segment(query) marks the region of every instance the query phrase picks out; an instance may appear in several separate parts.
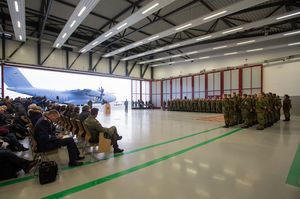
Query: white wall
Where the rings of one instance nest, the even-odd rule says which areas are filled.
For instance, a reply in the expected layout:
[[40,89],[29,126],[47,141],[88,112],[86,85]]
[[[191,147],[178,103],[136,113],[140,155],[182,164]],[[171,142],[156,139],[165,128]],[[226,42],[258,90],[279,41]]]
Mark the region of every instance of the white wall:
[[[12,58],[7,61],[22,64],[37,65],[37,41],[27,40],[25,44],[14,54]],[[43,66],[59,68],[66,69],[66,51],[64,50],[56,49],[46,61]],[[89,57],[88,53],[80,55],[80,56],[73,65],[71,69],[83,71],[88,71],[89,67]],[[104,57],[96,67],[96,72],[104,73],[105,74],[109,74],[109,60]],[[6,40],[6,58],[19,46],[20,42],[15,41],[11,40]],[[41,61],[43,61],[52,50],[52,44],[41,42]],[[114,75],[125,76],[126,72],[125,66],[125,62],[121,61],[118,66],[114,72]],[[139,65],[136,65],[129,77],[140,78],[140,70]],[[77,52],[69,52],[69,65],[74,61],[78,54]],[[151,79],[151,71],[149,67],[145,74],[144,79]],[[93,65],[96,63],[100,56],[99,54],[94,54],[92,59]],[[2,57],[2,40],[0,40],[0,54]],[[112,67],[116,66],[117,61],[113,59],[112,63]],[[133,63],[129,62],[128,68],[131,68]]]
[[265,66],[264,69],[263,81],[264,91],[267,91],[276,93],[283,97],[284,94],[288,94],[291,96],[300,96],[299,80],[300,70],[300,59],[299,61],[291,63],[283,63],[270,66]]

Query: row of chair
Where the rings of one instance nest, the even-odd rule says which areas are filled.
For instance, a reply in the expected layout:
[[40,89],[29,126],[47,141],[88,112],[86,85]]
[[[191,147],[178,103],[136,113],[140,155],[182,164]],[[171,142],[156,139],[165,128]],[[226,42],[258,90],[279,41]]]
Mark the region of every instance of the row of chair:
[[82,148],[82,153],[86,153],[86,148],[89,147],[91,148],[91,158],[94,157],[95,148],[98,153],[102,153],[111,152],[111,142],[110,140],[105,138],[103,132],[100,132],[99,139],[99,141],[95,143],[94,142],[90,142],[91,136],[91,134],[89,130],[80,120],[76,119],[71,119],[65,116],[61,115],[61,116],[57,122],[57,124],[73,135],[77,137],[78,143],[79,148]]

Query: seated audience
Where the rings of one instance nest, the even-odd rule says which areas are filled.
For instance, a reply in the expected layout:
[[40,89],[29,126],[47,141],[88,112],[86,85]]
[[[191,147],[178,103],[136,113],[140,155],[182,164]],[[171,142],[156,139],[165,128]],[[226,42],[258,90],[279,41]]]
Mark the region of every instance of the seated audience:
[[81,154],[80,153],[73,139],[74,138],[69,137],[67,138],[63,138],[63,134],[57,132],[53,124],[60,116],[60,114],[55,110],[51,110],[49,111],[44,113],[44,116],[40,118],[37,122],[35,126],[34,132],[34,136],[37,142],[37,146],[39,151],[47,151],[60,148],[62,146],[67,146],[69,157],[69,166],[77,166],[82,165],[82,162],[78,162],[77,160],[81,160],[85,158],[84,157],[79,155]]
[[[17,177],[17,172],[21,171],[22,170],[26,173],[28,173],[37,163],[37,161],[30,161],[19,157],[10,151],[6,150],[0,150],[0,180],[4,180]],[[1,145],[1,141],[0,143]]]
[[42,112],[41,107],[40,107],[35,104],[32,104],[28,106],[28,116],[33,126],[35,126],[36,123],[39,119],[40,118],[42,117]]
[[103,131],[104,135],[106,138],[111,140],[114,149],[114,153],[120,153],[124,151],[124,150],[119,148],[117,142],[117,140],[121,140],[123,136],[119,136],[117,132],[117,130],[115,126],[108,128],[103,127],[96,118],[98,114],[99,109],[97,108],[92,108],[91,110],[91,114],[88,118],[84,120],[84,125],[87,127],[91,134],[91,142],[98,142],[99,138],[99,133]]
[[83,123],[84,120],[89,117],[91,113],[90,112],[91,108],[90,110],[90,106],[86,105],[85,104],[82,108],[82,111],[79,115],[79,120]]
[[73,119],[79,119],[79,115],[80,109],[77,105],[73,110],[74,111],[70,114],[70,118]]

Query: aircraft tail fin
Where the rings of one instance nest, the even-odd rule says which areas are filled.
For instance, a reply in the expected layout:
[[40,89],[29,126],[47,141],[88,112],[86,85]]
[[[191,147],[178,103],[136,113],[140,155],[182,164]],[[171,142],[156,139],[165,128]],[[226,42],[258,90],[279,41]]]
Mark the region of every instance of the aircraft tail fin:
[[18,68],[14,67],[10,67],[6,66],[4,68],[4,80],[5,84],[9,87],[20,87],[25,88],[32,87],[32,86],[26,78],[21,72]]

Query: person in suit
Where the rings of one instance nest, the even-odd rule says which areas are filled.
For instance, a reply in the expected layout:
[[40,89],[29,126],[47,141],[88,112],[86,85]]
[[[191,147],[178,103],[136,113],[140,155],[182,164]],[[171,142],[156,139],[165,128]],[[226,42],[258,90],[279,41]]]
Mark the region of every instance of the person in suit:
[[47,151],[59,148],[62,146],[67,146],[69,158],[69,166],[77,166],[82,165],[82,162],[78,162],[78,160],[80,160],[84,159],[84,157],[79,155],[81,154],[80,153],[72,137],[64,138],[63,139],[63,134],[61,133],[56,132],[55,126],[53,124],[60,116],[59,112],[55,110],[51,110],[49,111],[44,113],[44,116],[39,119],[36,124],[34,130],[34,138],[35,138],[37,142],[37,146],[39,151]]
[[121,140],[123,136],[119,136],[117,132],[117,130],[115,126],[108,128],[103,127],[100,123],[96,118],[98,114],[99,109],[97,108],[92,108],[91,110],[91,114],[88,118],[84,120],[84,125],[87,127],[91,134],[91,142],[98,142],[99,138],[99,133],[102,132],[103,132],[105,137],[108,139],[110,139],[114,149],[114,153],[121,153],[125,150],[119,148],[117,142],[117,140]]

